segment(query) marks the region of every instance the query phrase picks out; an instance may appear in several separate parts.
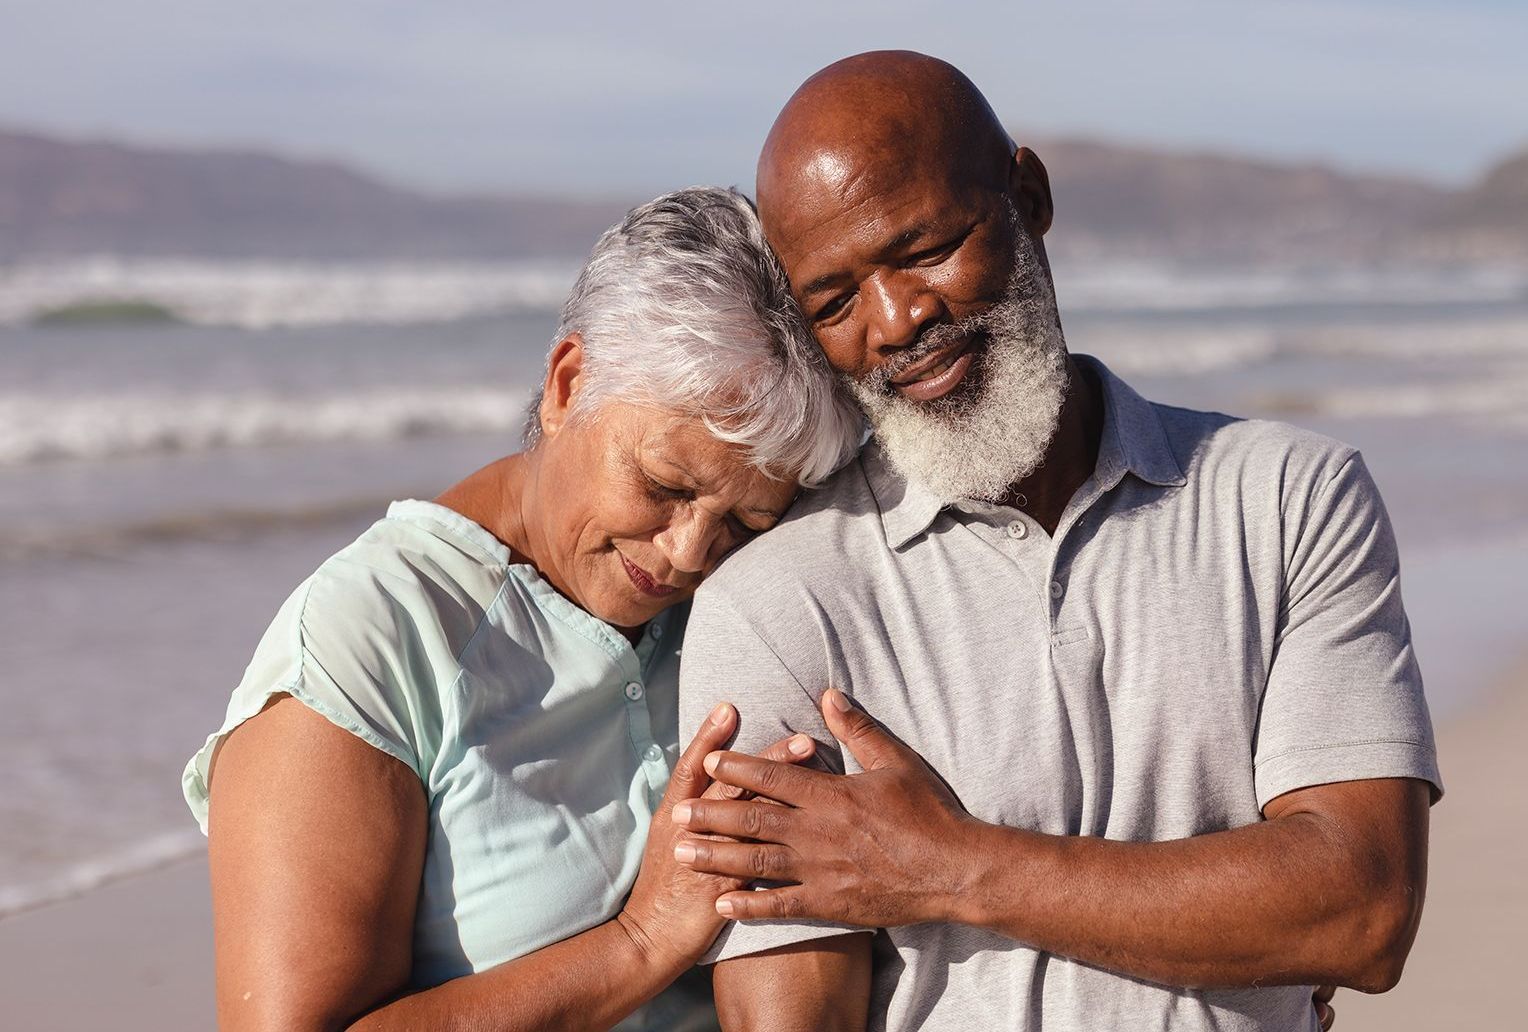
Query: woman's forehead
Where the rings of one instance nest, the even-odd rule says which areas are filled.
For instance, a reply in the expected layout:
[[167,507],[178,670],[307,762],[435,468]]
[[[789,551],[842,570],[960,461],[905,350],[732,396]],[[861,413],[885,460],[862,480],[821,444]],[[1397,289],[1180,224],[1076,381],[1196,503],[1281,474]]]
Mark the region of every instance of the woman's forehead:
[[689,485],[709,493],[721,494],[763,504],[763,511],[776,511],[780,500],[794,496],[794,481],[771,478],[753,464],[743,446],[719,440],[700,418],[670,415],[668,419],[655,419],[649,424],[638,445],[638,454],[645,462],[679,474],[690,481]]

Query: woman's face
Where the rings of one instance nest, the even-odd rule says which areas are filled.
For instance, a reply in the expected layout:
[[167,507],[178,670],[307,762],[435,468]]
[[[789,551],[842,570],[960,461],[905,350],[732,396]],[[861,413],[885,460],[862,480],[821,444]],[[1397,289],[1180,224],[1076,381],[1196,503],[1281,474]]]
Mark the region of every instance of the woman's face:
[[559,590],[599,618],[620,627],[637,627],[668,606],[685,600],[727,551],[776,523],[797,492],[793,480],[772,480],[746,462],[741,448],[718,441],[698,419],[678,417],[671,412],[607,401],[590,420],[545,422],[535,495],[541,534],[537,557],[543,573]]

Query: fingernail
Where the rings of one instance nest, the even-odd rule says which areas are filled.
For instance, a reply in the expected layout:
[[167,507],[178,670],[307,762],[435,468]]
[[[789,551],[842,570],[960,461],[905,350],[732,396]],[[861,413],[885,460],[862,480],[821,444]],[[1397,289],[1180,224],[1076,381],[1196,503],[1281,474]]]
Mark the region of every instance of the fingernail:
[[714,752],[707,755],[703,762],[703,766],[707,773],[714,776],[717,767],[719,763],[721,754]]
[[718,727],[723,726],[729,721],[732,707],[727,703],[720,703],[710,712],[709,719],[710,723]]
[[679,862],[688,864],[694,861],[697,854],[696,847],[691,843],[681,841],[674,848],[674,857]]
[[810,739],[803,735],[796,735],[791,738],[787,745],[788,750],[791,754],[799,757],[803,757],[809,754],[811,750],[811,744]]
[[726,898],[719,898],[715,904],[717,912],[724,917],[731,917],[734,911],[734,907],[732,901]]
[[690,819],[692,810],[690,801],[681,801],[674,806],[672,813],[672,817],[675,823],[683,824],[687,824]]
[[829,704],[839,711],[846,713],[850,711],[851,705],[847,697],[840,691],[836,689],[829,689],[826,693]]

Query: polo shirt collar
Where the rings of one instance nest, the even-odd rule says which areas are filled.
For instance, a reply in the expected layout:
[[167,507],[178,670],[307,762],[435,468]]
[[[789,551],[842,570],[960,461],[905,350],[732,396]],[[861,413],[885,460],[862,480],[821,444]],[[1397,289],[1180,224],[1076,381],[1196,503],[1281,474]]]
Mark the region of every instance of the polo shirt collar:
[[[1158,487],[1181,486],[1186,482],[1155,408],[1096,358],[1076,354],[1075,360],[1097,375],[1104,401],[1105,415],[1094,479],[1105,491],[1117,485],[1127,472]],[[916,482],[909,482],[891,469],[878,442],[872,439],[862,453],[861,462],[880,512],[888,544],[897,549],[926,531],[946,505]]]
[[1076,355],[1078,365],[1094,372],[1100,384],[1105,407],[1105,417],[1094,477],[1107,489],[1117,485],[1127,471],[1146,482],[1163,487],[1184,485],[1186,479],[1170,445],[1155,406],[1109,370],[1101,361],[1089,355]]

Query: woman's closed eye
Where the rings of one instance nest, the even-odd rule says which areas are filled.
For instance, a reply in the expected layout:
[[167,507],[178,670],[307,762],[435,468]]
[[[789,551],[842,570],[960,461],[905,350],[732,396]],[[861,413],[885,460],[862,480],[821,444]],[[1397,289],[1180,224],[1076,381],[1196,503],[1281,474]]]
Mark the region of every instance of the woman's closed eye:
[[696,494],[694,490],[676,485],[667,484],[654,478],[650,475],[644,474],[643,478],[648,495],[658,501],[679,501],[688,502],[695,500]]

